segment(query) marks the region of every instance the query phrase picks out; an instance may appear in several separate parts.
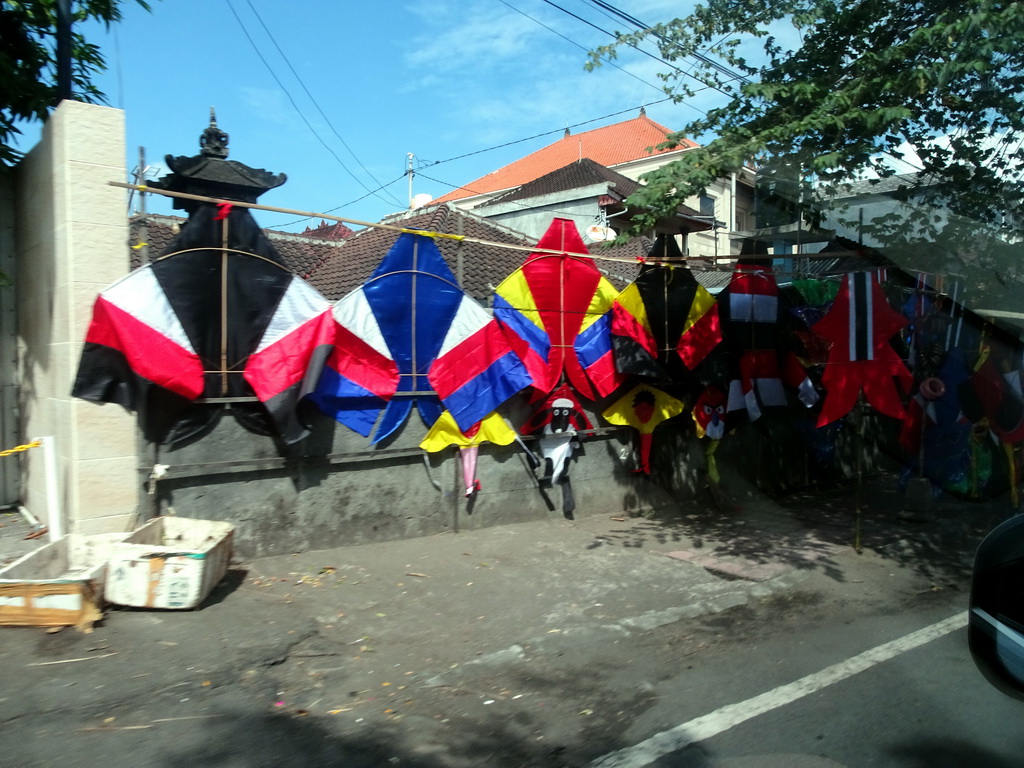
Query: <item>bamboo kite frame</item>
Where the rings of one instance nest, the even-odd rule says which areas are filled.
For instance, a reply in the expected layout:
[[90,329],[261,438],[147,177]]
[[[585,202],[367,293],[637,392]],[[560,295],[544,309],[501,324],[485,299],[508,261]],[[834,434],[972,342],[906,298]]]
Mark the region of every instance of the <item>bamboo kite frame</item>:
[[[689,257],[653,259],[649,257],[625,257],[549,249],[494,241],[463,235],[411,228],[347,218],[324,213],[294,209],[153,188],[149,186],[116,181],[107,181],[109,186],[176,198],[216,204],[225,204],[245,208],[285,214],[306,218],[318,218],[345,224],[409,234],[413,234],[529,253],[563,256],[632,264],[636,263],[674,266],[694,263],[703,267],[707,271],[719,271],[732,270],[740,256],[714,257],[715,267],[708,269],[708,257]],[[839,254],[833,253],[800,254],[800,259],[835,259]],[[845,270],[843,274],[859,271],[873,272],[879,270],[878,266],[862,270]]]
[[[414,234],[439,239],[445,239],[522,252],[587,258],[626,263],[636,263],[638,259],[623,257],[598,255],[565,250],[544,249],[533,246],[511,244],[463,235],[445,233],[364,221],[315,212],[286,208],[153,188],[148,186],[115,181],[107,181],[110,186],[170,197],[214,204],[226,204],[249,209],[280,213],[307,218],[319,218],[345,224],[390,231],[402,234]],[[683,257],[682,259],[670,259],[656,260],[644,259],[645,263],[681,264],[690,261],[705,261],[704,257],[696,258]]]

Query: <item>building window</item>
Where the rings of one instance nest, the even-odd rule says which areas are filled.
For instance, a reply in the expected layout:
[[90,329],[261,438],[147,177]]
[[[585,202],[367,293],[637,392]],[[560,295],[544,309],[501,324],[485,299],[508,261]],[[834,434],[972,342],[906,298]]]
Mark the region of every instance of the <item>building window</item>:
[[702,195],[698,197],[699,203],[699,211],[702,216],[715,217],[715,205],[716,201],[714,197],[707,195]]
[[726,226],[725,222],[717,218],[716,211],[717,198],[705,194],[698,197],[699,212],[702,217],[707,217],[715,227],[722,228]]

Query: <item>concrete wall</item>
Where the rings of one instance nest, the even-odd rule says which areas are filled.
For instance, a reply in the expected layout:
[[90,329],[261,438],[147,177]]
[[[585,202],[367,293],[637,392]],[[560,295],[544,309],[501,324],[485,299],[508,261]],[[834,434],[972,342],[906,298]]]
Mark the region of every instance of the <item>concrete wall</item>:
[[[0,353],[0,447],[6,449],[19,444],[19,432],[18,379],[16,345],[16,316],[17,312],[16,293],[12,282],[15,276],[14,215],[14,176],[11,170],[0,168]],[[0,458],[0,506],[9,507],[18,504],[21,499],[21,479],[20,466],[23,457],[16,455]]]
[[[15,178],[15,230],[18,309],[18,351],[21,392],[22,439],[53,436],[59,466],[58,497],[69,531],[87,533],[125,530],[138,506],[137,460],[133,418],[117,406],[99,406],[69,397],[91,313],[91,307],[97,292],[127,272],[127,221],[125,192],[106,183],[126,178],[123,112],[116,109],[64,101],[47,120],[40,142],[19,164]],[[23,503],[40,518],[48,521],[49,511],[42,450],[34,449],[24,455]]]
[[[394,437],[374,448],[369,440],[324,417],[316,416],[314,433],[302,445],[290,450],[277,445],[273,439],[249,433],[225,410],[213,431],[193,443],[171,449],[161,448],[155,461],[169,466],[165,478],[157,483],[158,512],[229,521],[236,524],[236,549],[245,556],[277,554],[426,535],[541,519],[563,521],[561,489],[540,491],[521,447],[486,444],[480,448],[477,476],[483,487],[470,502],[465,499],[456,448],[429,455],[417,447],[427,432],[416,411]],[[659,509],[678,509],[678,501],[657,483],[632,474],[633,433],[629,430],[612,429],[586,440],[570,471],[577,507],[576,515],[644,513]],[[656,443],[655,460],[670,478],[688,476],[695,488],[704,459],[660,456]],[[531,411],[523,399],[516,399],[505,410],[513,424],[521,424]],[[601,424],[600,418],[591,415],[592,424]]]
[[[147,512],[234,522],[236,551],[246,558],[440,534],[534,520],[563,523],[561,489],[540,490],[521,447],[486,444],[480,448],[477,476],[483,487],[472,500],[465,499],[456,449],[428,455],[417,447],[427,431],[416,412],[394,438],[379,446],[324,417],[317,418],[313,435],[300,447],[285,450],[272,439],[246,432],[227,410],[210,433],[194,442],[171,449],[161,448],[155,460],[168,467]],[[709,511],[727,515],[763,492],[785,493],[811,485],[839,482],[894,464],[881,448],[894,443],[893,422],[877,416],[859,433],[843,424],[818,436],[829,445],[808,445],[807,434],[813,431],[813,415],[803,410],[767,410],[760,423],[740,425],[722,441],[717,457],[722,493],[717,499],[707,490],[706,451],[711,442],[695,438],[692,419],[686,413],[658,427],[654,435],[651,476],[633,474],[636,433],[631,429],[605,427],[585,439],[569,470],[576,503],[576,519],[595,515],[673,518]],[[520,396],[505,410],[512,424],[522,424],[531,409]],[[598,414],[616,395],[606,401],[586,406],[593,425],[604,424]]]
[[[572,220],[586,242],[585,229],[594,224],[600,209],[597,203],[598,196],[607,192],[608,184],[600,184],[588,187],[545,195],[525,201],[518,201],[479,208],[472,212],[537,240],[544,234],[556,217]],[[608,223],[614,226],[614,220]]]

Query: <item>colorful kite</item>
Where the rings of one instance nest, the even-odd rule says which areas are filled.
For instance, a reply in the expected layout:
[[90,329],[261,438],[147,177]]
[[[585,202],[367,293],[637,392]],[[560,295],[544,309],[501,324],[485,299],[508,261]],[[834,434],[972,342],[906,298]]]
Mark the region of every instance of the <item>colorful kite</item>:
[[365,284],[335,304],[334,317],[340,327],[338,342],[311,397],[321,410],[365,437],[384,411],[374,437],[374,444],[391,435],[405,422],[415,402],[426,425],[432,425],[447,407],[461,430],[469,429],[533,380],[496,321],[480,305],[462,291],[432,238],[409,233],[402,234]]
[[230,214],[229,249],[209,248],[206,233],[217,231],[214,206],[202,206],[189,220],[165,256],[129,274],[100,293],[95,302],[72,395],[96,402],[113,402],[139,414],[140,426],[149,441],[172,444],[197,434],[214,422],[222,404],[194,404],[200,398],[258,398],[262,405],[234,403],[231,410],[250,429],[278,434],[286,443],[294,443],[309,434],[296,411],[301,397],[314,387],[333,344],[335,329],[328,302],[311,286],[271,259],[276,255],[247,210],[237,209]]
[[650,456],[653,432],[659,424],[683,412],[686,408],[683,402],[660,390],[646,385],[637,385],[617,400],[601,414],[611,424],[630,426],[638,431],[640,443],[638,473],[650,474]]
[[523,265],[497,287],[494,299],[495,317],[512,333],[515,350],[527,365],[536,391],[541,395],[551,393],[565,377],[586,399],[594,400],[609,395],[620,382],[613,360],[611,344],[611,310],[616,291],[609,281],[600,274],[572,221],[556,218],[537,244],[538,249],[553,250],[559,253],[531,253]]
[[429,452],[438,452],[449,446],[457,446],[459,451],[465,488],[464,496],[469,497],[482,488],[476,476],[476,469],[479,445],[486,442],[502,445],[508,445],[519,438],[503,417],[496,413],[491,414],[465,432],[461,430],[449,411],[445,411],[429,430],[419,447]]
[[904,392],[909,392],[913,377],[888,341],[907,324],[905,318],[890,307],[874,273],[859,272],[845,276],[832,308],[811,330],[830,341],[832,345],[822,380],[826,395],[817,423],[821,427],[839,419],[853,409],[861,392],[872,406],[881,413],[901,420],[905,414],[902,397],[895,384],[898,379]]
[[718,308],[714,298],[695,278],[682,262],[682,255],[674,237],[659,235],[649,255],[650,260],[678,259],[680,266],[659,263],[646,263],[633,283],[626,287],[616,299],[613,310],[612,337],[616,368],[621,373],[651,377],[659,381],[683,381],[708,355],[722,339]]
[[723,324],[725,341],[735,367],[728,391],[728,412],[746,411],[751,421],[758,419],[764,407],[779,407],[788,405],[784,384],[797,390],[799,399],[808,407],[816,403],[819,397],[805,371],[791,349],[787,349],[788,314],[780,301],[779,289],[769,261],[765,259],[742,259],[736,264],[729,286],[719,295],[718,302]]

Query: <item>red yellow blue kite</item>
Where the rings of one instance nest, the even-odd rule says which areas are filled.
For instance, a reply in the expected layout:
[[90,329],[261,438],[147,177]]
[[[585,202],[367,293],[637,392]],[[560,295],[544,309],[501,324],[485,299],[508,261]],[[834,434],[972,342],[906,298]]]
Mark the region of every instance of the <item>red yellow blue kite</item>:
[[610,394],[621,381],[614,367],[611,343],[611,310],[617,291],[596,267],[572,221],[556,218],[537,244],[538,249],[555,251],[559,253],[531,253],[523,265],[497,287],[494,299],[495,318],[513,334],[512,346],[525,363],[533,380],[533,386],[541,396],[553,391],[564,378],[585,398],[595,400]]

